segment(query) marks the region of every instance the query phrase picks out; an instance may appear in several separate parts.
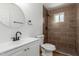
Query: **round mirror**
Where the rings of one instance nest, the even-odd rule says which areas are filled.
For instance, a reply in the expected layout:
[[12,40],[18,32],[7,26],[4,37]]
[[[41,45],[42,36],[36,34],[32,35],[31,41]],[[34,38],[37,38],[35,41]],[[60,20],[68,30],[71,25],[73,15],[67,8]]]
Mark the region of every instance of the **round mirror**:
[[11,3],[0,3],[0,23],[1,23],[11,28],[17,28],[22,26],[23,24],[24,26],[25,20],[25,16],[21,9],[15,4]]

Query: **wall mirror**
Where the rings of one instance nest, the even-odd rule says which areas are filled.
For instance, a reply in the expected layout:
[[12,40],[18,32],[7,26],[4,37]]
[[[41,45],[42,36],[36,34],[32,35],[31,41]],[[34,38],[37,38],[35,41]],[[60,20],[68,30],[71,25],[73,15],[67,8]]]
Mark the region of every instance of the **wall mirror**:
[[0,3],[0,23],[2,23],[2,24],[11,28],[17,28],[22,26],[23,24],[24,26],[25,20],[25,16],[20,7],[13,3]]

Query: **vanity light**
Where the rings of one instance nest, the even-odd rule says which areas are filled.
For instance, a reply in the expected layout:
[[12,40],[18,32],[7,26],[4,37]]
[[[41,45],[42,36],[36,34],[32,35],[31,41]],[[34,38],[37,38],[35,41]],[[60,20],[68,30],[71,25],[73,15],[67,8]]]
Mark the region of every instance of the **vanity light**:
[[[22,24],[26,24],[24,22],[15,21],[12,23]],[[28,20],[27,23],[28,25],[32,25],[32,24],[31,20]]]
[[14,23],[23,24],[25,23],[21,22],[14,21]]
[[32,24],[31,20],[28,20],[27,24],[32,25]]

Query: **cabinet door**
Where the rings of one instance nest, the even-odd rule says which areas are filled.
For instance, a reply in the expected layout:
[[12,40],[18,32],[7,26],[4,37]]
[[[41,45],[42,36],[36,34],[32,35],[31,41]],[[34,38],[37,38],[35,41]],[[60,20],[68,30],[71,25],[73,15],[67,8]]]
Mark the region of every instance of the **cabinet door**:
[[39,56],[39,45],[33,45],[29,46],[29,49],[27,51],[27,55],[30,56]]
[[39,46],[35,45],[36,46],[31,46],[29,49],[29,56],[39,56]]

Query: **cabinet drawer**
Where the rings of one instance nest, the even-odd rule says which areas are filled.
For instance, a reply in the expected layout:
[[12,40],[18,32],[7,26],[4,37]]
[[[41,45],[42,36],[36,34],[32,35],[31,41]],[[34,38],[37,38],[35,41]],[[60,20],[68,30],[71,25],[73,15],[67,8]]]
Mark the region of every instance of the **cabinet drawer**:
[[11,56],[13,54],[22,50],[23,51],[29,47],[26,47],[26,45],[22,46],[21,46],[13,49],[5,52],[0,55],[3,56]]

